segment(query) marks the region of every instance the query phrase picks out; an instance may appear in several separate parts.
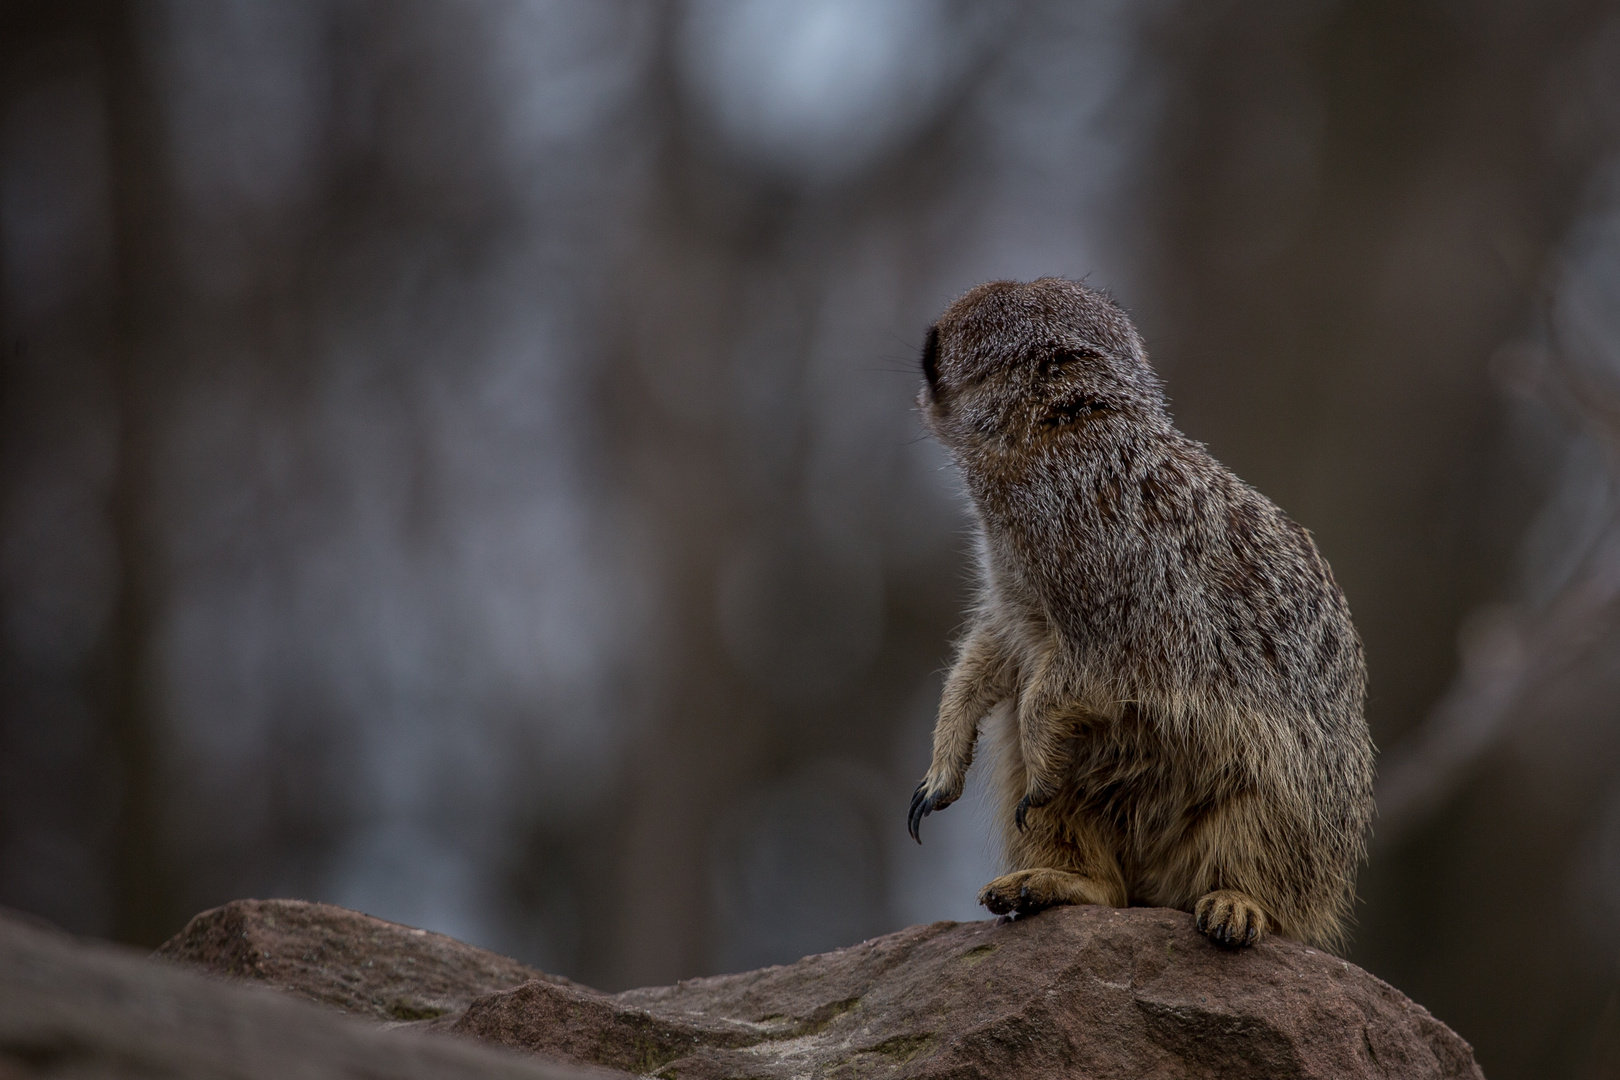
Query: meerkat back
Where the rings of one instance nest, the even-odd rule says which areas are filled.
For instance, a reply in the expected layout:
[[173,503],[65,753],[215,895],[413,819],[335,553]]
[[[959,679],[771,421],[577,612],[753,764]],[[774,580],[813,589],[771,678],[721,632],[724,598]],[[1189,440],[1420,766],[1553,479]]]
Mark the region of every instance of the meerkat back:
[[987,884],[979,899],[994,913],[1028,914],[1064,902],[1181,907],[1218,944],[1241,947],[1273,932],[1333,949],[1341,944],[1372,811],[1372,748],[1363,714],[1365,668],[1345,599],[1307,532],[1172,426],[1161,387],[1131,320],[1109,298],[1072,281],[1049,279],[981,285],[953,303],[926,336],[919,407],[925,423],[960,467],[981,531],[984,580],[941,700],[930,769],[911,800],[910,829],[960,796],[982,721],[993,716],[1000,761],[993,780],[1009,872]]

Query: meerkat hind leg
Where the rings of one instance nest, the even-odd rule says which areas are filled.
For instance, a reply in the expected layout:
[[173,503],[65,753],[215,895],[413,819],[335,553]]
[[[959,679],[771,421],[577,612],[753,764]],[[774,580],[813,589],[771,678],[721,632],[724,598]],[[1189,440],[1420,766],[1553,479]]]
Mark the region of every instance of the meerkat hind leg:
[[[1128,897],[1124,877],[1107,827],[1063,798],[1057,804],[1032,810],[1021,824],[1006,820],[1004,837],[1009,866],[1022,867],[990,881],[981,891],[978,901],[994,914],[1029,914],[1051,906],[1089,904],[1114,907],[1126,907]],[[1028,788],[1021,758],[1006,759],[1011,767],[998,778],[1006,818],[1013,818],[1012,805]]]
[[1123,906],[1124,898],[1117,890],[1081,873],[1053,868],[1036,868],[1017,871],[998,877],[987,884],[979,895],[979,902],[994,914],[1001,915],[1013,912],[1024,916],[1052,906],[1075,904],[1094,904],[1106,906]]
[[1253,945],[1259,942],[1269,928],[1269,921],[1264,911],[1257,902],[1244,893],[1234,889],[1219,889],[1206,894],[1197,901],[1194,912],[1197,929],[1217,944],[1233,948]]

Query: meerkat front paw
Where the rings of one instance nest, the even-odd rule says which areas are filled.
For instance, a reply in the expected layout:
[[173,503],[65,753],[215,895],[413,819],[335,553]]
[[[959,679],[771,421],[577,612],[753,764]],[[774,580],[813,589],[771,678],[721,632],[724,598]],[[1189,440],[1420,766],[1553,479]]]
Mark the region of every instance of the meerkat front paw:
[[1269,928],[1269,921],[1264,911],[1252,898],[1236,890],[1225,889],[1210,892],[1197,901],[1194,912],[1197,929],[1219,945],[1232,948],[1251,946],[1259,942]]
[[1016,806],[1014,816],[1016,829],[1021,833],[1025,831],[1027,812],[1031,809],[1043,807],[1052,801],[1054,796],[1050,790],[1036,788],[1029,791]]
[[908,831],[913,839],[921,843],[919,830],[922,818],[935,811],[949,806],[960,797],[963,787],[962,780],[951,781],[935,780],[932,771],[918,786],[914,792],[908,814]]
[[1017,871],[994,879],[984,887],[978,898],[979,903],[998,916],[1012,913],[1028,915],[1048,907],[1072,904],[1111,904],[1106,890],[1091,878],[1071,871],[1047,868]]

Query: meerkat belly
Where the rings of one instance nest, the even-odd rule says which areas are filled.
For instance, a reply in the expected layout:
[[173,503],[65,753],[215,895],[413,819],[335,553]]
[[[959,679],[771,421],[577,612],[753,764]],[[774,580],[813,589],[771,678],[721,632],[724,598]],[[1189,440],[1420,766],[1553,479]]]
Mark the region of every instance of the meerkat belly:
[[1237,793],[1232,782],[1221,777],[1200,775],[1188,763],[1207,756],[1164,733],[1132,708],[1122,718],[1076,735],[1070,797],[1072,812],[1102,824],[1111,838],[1131,903],[1180,907],[1204,888],[1203,869],[1189,839],[1202,822]]

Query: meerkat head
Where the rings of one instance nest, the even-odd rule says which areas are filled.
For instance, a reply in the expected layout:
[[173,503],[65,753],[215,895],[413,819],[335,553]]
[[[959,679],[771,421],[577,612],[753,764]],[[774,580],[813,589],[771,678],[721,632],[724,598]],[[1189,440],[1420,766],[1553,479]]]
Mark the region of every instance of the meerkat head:
[[979,285],[955,301],[928,332],[921,359],[925,384],[917,400],[927,427],[954,452],[1026,450],[1044,444],[1056,445],[1106,434],[1122,425],[1168,424],[1160,382],[1148,363],[1140,336],[1123,310],[1104,294],[1064,278],[1044,278],[1028,283],[1001,281]]

